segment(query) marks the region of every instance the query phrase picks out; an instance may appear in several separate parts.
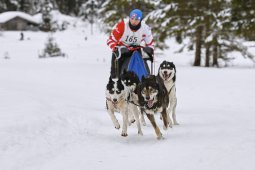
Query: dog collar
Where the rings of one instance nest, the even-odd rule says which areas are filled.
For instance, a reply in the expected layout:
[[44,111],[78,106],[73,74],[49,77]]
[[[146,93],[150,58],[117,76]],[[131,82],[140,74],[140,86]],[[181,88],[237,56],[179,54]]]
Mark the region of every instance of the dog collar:
[[111,100],[110,98],[106,97],[106,100],[110,101],[113,105],[116,110],[117,108],[118,101],[117,103],[116,101],[116,103]]
[[125,98],[122,96],[118,99],[120,100],[116,102],[114,102],[110,99],[112,98],[106,97],[106,100],[110,101],[114,106],[115,108],[117,104]]

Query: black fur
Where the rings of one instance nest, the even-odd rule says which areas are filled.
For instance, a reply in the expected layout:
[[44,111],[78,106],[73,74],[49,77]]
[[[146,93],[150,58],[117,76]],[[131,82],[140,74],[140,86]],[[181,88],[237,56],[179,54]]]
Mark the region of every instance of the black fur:
[[[166,108],[168,106],[169,100],[167,93],[167,89],[165,88],[164,84],[161,79],[160,79],[154,75],[150,75],[145,78],[143,75],[142,80],[138,87],[138,92],[139,104],[147,109],[153,109],[157,108],[162,107]],[[152,108],[147,107],[147,105],[144,99],[144,98],[141,93],[144,88],[149,88],[149,86],[153,88],[154,89],[158,90],[157,98],[158,100],[154,105]]]
[[138,77],[135,72],[131,71],[126,71],[125,69],[122,75],[121,74],[121,79],[125,84],[125,85],[129,87],[133,85],[137,86],[135,87],[137,88],[133,91],[137,94],[137,89],[138,85],[140,82]]
[[[173,62],[169,62],[165,60],[160,64],[159,69],[159,70],[162,69],[170,69],[170,70],[174,69],[175,70],[175,74],[176,73],[176,68]],[[174,83],[176,80],[176,74],[174,75],[173,79]]]
[[[110,75],[109,81],[106,88],[110,93],[111,94],[112,94],[116,91],[113,91],[115,82],[113,81],[111,76]],[[123,90],[124,90],[124,87],[121,81],[121,79],[118,79],[117,83],[117,87],[116,92],[118,93]]]
[[[154,113],[160,112],[163,120],[164,125],[164,129],[168,129],[169,122],[167,118],[167,112],[166,112],[169,102],[169,97],[167,94],[167,90],[164,85],[163,81],[154,75],[150,75],[145,78],[146,77],[142,77],[142,80],[138,87],[138,92],[139,104],[143,107],[142,109],[146,114],[146,115],[150,121],[154,129],[158,139],[162,139],[162,134],[156,122],[154,117]],[[158,93],[156,94],[157,98],[156,102],[152,104],[148,104],[148,101],[145,101],[143,94],[142,96],[142,91],[146,88],[146,98],[149,93],[153,93],[154,90],[157,90]]]
[[112,81],[112,77],[110,76],[108,83],[106,87],[107,91],[108,89],[111,94],[113,93],[112,90],[114,87],[114,81]]
[[124,90],[124,85],[122,84],[121,79],[118,79],[117,84],[117,89],[120,91]]

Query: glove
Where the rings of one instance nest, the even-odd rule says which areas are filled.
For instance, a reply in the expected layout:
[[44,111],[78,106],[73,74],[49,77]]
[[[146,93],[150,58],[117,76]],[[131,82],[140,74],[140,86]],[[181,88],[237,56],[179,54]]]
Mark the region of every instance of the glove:
[[128,47],[129,51],[134,51],[141,48],[140,47],[139,45],[131,45]]
[[114,50],[115,56],[117,56],[119,58],[124,54],[129,52],[129,50],[124,46],[118,46],[117,44],[117,47],[116,45]]
[[120,50],[121,54],[128,53],[129,51],[129,49],[127,47],[123,46],[122,46]]
[[145,47],[144,49],[143,47],[143,51],[147,53],[149,56],[152,56],[154,51],[153,49],[149,47]]

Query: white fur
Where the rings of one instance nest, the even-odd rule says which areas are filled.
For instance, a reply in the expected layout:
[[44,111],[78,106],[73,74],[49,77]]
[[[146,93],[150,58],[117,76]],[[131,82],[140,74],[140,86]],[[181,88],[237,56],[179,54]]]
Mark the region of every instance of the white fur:
[[[123,92],[122,90],[122,93],[118,94],[115,92],[114,94],[110,94],[108,90],[106,90],[106,98],[107,98],[106,102],[108,107],[107,111],[116,129],[119,129],[120,127],[120,125],[115,115],[114,116],[114,112],[120,112],[123,118],[123,124],[121,136],[127,136],[128,117],[128,113],[127,104],[126,100],[125,100],[127,95],[127,91],[125,88]],[[116,89],[117,80],[115,79],[112,80],[115,82],[115,86],[114,88]],[[113,99],[117,99],[117,103],[115,104],[114,105]]]
[[[173,78],[175,75],[175,70],[164,69],[160,69],[159,72],[160,75],[164,82],[164,84],[167,90],[169,97],[169,105],[167,109],[167,114],[169,122],[169,126],[172,127],[172,124],[176,125],[180,125],[179,124],[176,119],[176,109],[177,103],[176,90],[175,81],[174,83]],[[167,71],[167,74],[170,74],[171,72],[171,76],[165,80],[163,77],[163,72],[166,71]],[[170,89],[171,91],[169,94]],[[173,124],[172,122],[173,119]]]
[[[140,110],[139,111],[138,106],[134,104],[138,104],[138,96],[133,92],[135,88],[134,86],[127,87],[127,86],[125,87],[129,89],[128,91],[130,96],[129,98],[128,105],[128,114],[131,120],[130,123],[134,117],[138,130],[138,134],[141,135],[143,135],[141,128],[140,119],[139,120]],[[145,123],[144,118],[143,117],[143,122],[141,123]]]

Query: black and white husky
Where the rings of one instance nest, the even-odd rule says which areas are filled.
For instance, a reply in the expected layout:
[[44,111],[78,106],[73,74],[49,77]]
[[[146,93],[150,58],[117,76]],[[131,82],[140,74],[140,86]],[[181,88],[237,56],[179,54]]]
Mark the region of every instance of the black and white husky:
[[127,136],[128,134],[127,135],[128,118],[126,96],[127,98],[127,91],[125,87],[120,78],[116,79],[112,79],[110,76],[108,83],[106,87],[106,103],[107,111],[116,129],[120,129],[120,125],[115,115],[114,116],[114,112],[120,112],[123,118],[123,124],[121,136]]
[[128,112],[132,114],[130,115],[129,113],[130,120],[130,122],[133,122],[135,116],[135,121],[138,121],[136,122],[137,124],[139,130],[140,128],[140,121],[139,116],[141,119],[141,123],[144,125],[146,125],[143,114],[142,114],[139,106],[138,97],[138,93],[137,91],[138,85],[140,82],[138,77],[135,72],[131,71],[128,71],[124,70],[123,75],[122,73],[121,78],[124,83],[125,84],[129,91],[129,96],[128,94],[127,102],[129,103],[129,107],[130,111]]
[[169,97],[169,106],[167,110],[169,123],[169,126],[172,127],[172,119],[174,125],[178,125],[178,123],[176,119],[176,108],[177,104],[176,89],[175,83],[176,81],[176,68],[173,62],[164,61],[160,64],[158,72],[158,77],[160,77],[162,79],[167,90],[167,93]]
[[129,87],[125,85],[121,79],[121,78],[116,79],[112,79],[110,76],[106,89],[106,101],[107,111],[110,116],[113,123],[116,129],[120,129],[120,125],[115,115],[114,116],[114,112],[120,112],[123,118],[123,124],[121,136],[127,136],[128,118],[129,120],[130,115],[132,115],[132,117],[135,117],[139,135],[143,135],[139,119],[139,113],[137,110],[137,106],[134,105],[129,103],[127,99],[130,95],[130,91]]
[[164,125],[164,129],[167,129],[169,124],[167,117],[167,110],[166,112],[169,102],[169,98],[167,94],[167,91],[162,80],[153,75],[150,75],[146,77],[147,78],[142,77],[142,80],[138,87],[138,93],[139,103],[143,108],[154,129],[158,139],[162,139],[162,134],[159,128],[156,123],[154,116],[155,113],[161,113],[163,120]]

